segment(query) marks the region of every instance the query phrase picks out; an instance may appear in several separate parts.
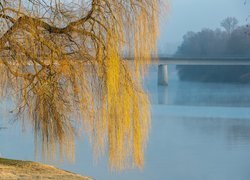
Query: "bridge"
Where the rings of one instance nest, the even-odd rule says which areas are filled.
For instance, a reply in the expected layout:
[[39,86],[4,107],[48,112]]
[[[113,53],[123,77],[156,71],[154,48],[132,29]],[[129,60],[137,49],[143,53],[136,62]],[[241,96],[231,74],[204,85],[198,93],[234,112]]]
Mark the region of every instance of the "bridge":
[[215,58],[217,57],[205,58],[204,57],[198,58],[193,58],[173,57],[162,57],[154,58],[153,56],[152,61],[152,62],[158,64],[158,85],[168,85],[168,74],[167,65],[171,65],[169,64],[176,65],[217,65],[215,66],[222,65],[228,65],[232,66],[241,65],[249,65],[250,67],[250,56],[249,58],[243,57],[223,57]]

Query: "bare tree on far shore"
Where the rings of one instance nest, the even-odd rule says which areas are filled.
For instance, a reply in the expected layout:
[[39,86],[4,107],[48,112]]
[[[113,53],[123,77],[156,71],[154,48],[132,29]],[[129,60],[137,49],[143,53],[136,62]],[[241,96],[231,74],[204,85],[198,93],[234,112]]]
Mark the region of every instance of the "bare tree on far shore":
[[228,34],[230,34],[236,29],[238,24],[238,20],[234,17],[228,17],[221,22],[221,26],[225,29]]

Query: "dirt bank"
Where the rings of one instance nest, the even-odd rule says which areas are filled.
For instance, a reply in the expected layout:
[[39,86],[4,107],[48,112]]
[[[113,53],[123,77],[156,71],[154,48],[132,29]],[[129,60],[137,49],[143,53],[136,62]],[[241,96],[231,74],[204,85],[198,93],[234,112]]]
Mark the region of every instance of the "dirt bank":
[[21,179],[25,180],[34,179],[44,180],[42,179],[59,180],[91,180],[91,178],[86,177],[66,171],[58,169],[52,166],[46,165],[39,163],[28,161],[11,160],[9,159],[0,158],[0,180],[4,179],[12,180]]

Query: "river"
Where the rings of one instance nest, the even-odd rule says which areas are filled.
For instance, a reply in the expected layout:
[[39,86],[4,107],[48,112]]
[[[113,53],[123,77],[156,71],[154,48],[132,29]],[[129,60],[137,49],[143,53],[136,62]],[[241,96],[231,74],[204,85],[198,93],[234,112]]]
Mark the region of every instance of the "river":
[[[212,83],[182,82],[178,80],[177,73],[174,66],[169,66],[169,87],[157,86],[157,66],[153,65],[150,69],[144,81],[145,88],[149,93],[151,101],[152,121],[152,125],[148,144],[145,156],[145,166],[143,170],[133,169],[122,172],[113,172],[108,169],[107,159],[103,158],[97,163],[93,161],[92,150],[86,138],[82,141],[77,141],[76,148],[76,162],[72,164],[65,162],[48,162],[63,169],[92,177],[98,180],[128,180],[132,179],[141,180],[250,180],[250,85],[242,84],[220,84]],[[14,118],[6,113],[8,103],[2,102],[0,111],[3,121],[0,125],[9,127],[0,131],[0,151],[2,156],[9,158],[28,160],[34,160],[34,146],[32,133],[28,129],[24,130],[18,123],[9,123],[9,119]]]

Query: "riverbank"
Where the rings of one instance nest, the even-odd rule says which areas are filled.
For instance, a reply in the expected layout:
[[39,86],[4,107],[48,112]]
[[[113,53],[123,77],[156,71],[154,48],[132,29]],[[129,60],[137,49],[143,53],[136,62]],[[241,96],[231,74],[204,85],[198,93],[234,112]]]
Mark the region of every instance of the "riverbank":
[[13,180],[18,179],[26,179],[24,180],[31,179],[37,179],[64,180],[69,180],[67,179],[74,180],[91,180],[91,178],[80,176],[82,175],[75,174],[64,170],[58,169],[52,166],[34,162],[28,161],[13,160],[9,159],[0,158],[0,179],[9,179]]

